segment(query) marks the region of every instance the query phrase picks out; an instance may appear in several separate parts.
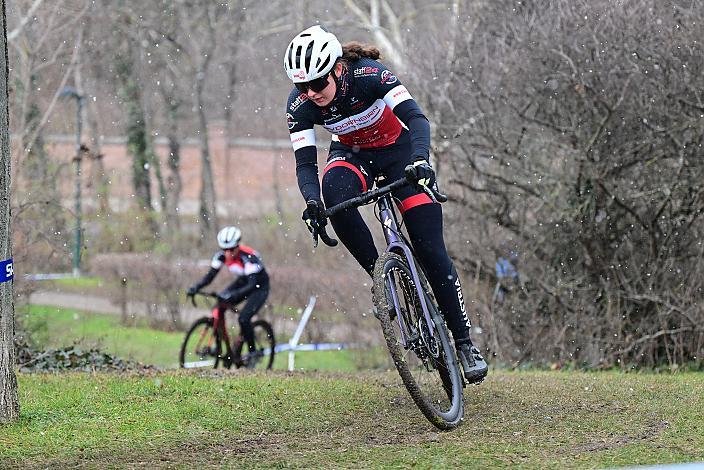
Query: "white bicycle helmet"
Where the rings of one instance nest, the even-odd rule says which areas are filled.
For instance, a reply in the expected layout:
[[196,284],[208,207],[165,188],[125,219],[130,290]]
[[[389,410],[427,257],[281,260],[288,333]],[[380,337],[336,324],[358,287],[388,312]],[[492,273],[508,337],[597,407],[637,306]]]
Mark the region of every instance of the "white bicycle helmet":
[[328,32],[322,27],[317,25],[304,30],[295,37],[288,46],[284,55],[284,64],[288,77],[295,83],[307,82],[326,75],[333,67],[336,60],[342,56],[342,46],[334,34]]
[[241,231],[236,227],[232,226],[228,226],[220,230],[217,236],[218,245],[222,249],[230,249],[239,246],[240,241],[241,237]]

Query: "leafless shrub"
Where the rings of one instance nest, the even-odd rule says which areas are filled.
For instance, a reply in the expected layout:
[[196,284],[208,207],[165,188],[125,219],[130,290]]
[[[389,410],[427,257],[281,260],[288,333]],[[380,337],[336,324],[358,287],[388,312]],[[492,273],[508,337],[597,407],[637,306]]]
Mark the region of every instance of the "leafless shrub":
[[180,327],[180,293],[188,282],[189,267],[194,267],[192,262],[183,262],[149,253],[121,253],[119,254],[101,254],[94,257],[91,264],[91,272],[106,280],[105,292],[117,305],[121,305],[126,308],[126,302],[142,301],[148,317],[153,325],[172,329]]
[[461,46],[464,52],[454,69],[454,117],[441,123],[443,134],[455,137],[448,148],[455,205],[451,211],[462,239],[456,233],[453,248],[465,271],[476,276],[479,265],[488,289],[493,287],[492,267],[502,241],[510,241],[521,253],[521,271],[527,279],[526,292],[511,296],[498,308],[485,293],[478,301],[494,352],[504,361],[573,361],[593,366],[683,364],[703,356],[702,270],[704,193],[701,186],[704,100],[700,92],[704,84],[700,21],[704,8],[700,2],[544,0],[518,3],[501,1],[483,4],[480,24]]

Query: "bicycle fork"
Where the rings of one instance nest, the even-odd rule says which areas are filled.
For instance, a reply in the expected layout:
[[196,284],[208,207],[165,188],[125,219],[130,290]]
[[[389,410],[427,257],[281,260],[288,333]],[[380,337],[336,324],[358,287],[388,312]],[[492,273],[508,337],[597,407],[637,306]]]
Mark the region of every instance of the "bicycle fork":
[[[434,323],[431,317],[422,286],[416,267],[415,259],[410,248],[399,234],[398,224],[395,213],[390,204],[392,203],[390,196],[387,195],[378,200],[379,216],[387,245],[386,252],[395,252],[402,251],[409,265],[411,271],[412,279],[420,301],[425,321],[429,330],[429,336],[434,337]],[[396,291],[395,283],[391,282],[389,285],[397,315],[398,323],[404,348],[408,349],[409,337],[408,339],[405,332],[408,331],[405,326],[403,317],[400,313],[399,297]]]

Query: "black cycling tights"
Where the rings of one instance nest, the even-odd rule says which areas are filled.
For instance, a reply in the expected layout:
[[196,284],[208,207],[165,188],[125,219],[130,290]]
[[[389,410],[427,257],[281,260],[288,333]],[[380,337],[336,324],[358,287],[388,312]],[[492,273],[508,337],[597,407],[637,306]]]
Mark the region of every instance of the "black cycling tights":
[[[446,250],[443,235],[442,207],[436,203],[425,203],[406,210],[403,216],[412,245],[419,261],[424,267],[441,311],[444,315],[457,343],[469,341],[469,322],[458,275]],[[363,268],[371,275],[378,254],[369,229],[356,208],[339,213],[330,219],[337,236]],[[347,166],[337,166],[329,169],[324,175],[322,187],[323,196],[328,207],[344,201],[361,193],[364,184],[358,174]],[[402,194],[395,194],[401,199],[416,192],[406,187]],[[348,157],[344,160],[349,162],[353,160]]]
[[266,302],[269,292],[269,287],[268,286],[255,289],[245,297],[246,301],[245,305],[240,311],[238,317],[238,322],[240,326],[241,333],[248,346],[249,352],[254,352],[255,348],[255,342],[254,333],[251,321],[253,317]]

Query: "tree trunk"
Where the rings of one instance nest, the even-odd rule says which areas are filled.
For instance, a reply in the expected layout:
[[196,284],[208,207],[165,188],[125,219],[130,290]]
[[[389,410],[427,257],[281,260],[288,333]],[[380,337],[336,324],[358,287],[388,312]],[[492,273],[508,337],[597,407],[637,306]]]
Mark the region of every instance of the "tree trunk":
[[[91,188],[96,202],[98,215],[105,220],[110,211],[109,199],[110,195],[110,181],[105,171],[104,158],[102,147],[103,140],[99,115],[99,111],[96,101],[96,96],[91,94],[86,101],[84,108],[84,121],[87,126],[87,139],[90,150],[88,155],[90,162],[89,181],[88,188]],[[99,26],[94,22],[88,21],[85,25],[87,38],[93,38]],[[80,51],[85,50],[86,54],[81,59],[81,65],[92,60],[90,46]],[[89,8],[88,15],[95,15],[102,6],[94,1]],[[94,89],[96,85],[86,87],[78,83],[78,78],[81,74],[77,72],[77,88],[87,93],[89,89]],[[94,77],[95,81],[99,81],[101,77]],[[86,67],[78,67],[77,70]],[[93,74],[88,72],[89,77]]]
[[2,19],[3,31],[0,41],[0,49],[3,55],[0,65],[0,145],[2,164],[2,170],[0,174],[0,260],[4,269],[0,274],[0,423],[17,420],[19,416],[19,405],[17,389],[17,379],[15,374],[14,317],[13,282],[9,275],[12,271],[11,257],[12,253],[10,222],[10,171],[8,70],[6,4],[2,0]]
[[97,113],[98,111],[93,101],[88,99],[85,108],[86,118],[84,122],[87,122],[89,143],[90,149],[89,155],[90,161],[90,182],[97,205],[97,210],[100,215],[104,217],[110,213],[109,196],[110,183],[105,171],[104,160],[104,155],[102,149],[102,140]]
[[225,135],[225,174],[228,178],[231,174],[232,169],[231,165],[232,139],[231,131],[232,127],[232,103],[234,100],[236,84],[236,71],[237,67],[236,62],[236,54],[232,51],[233,57],[228,69],[228,90],[224,107]]
[[233,115],[232,110],[232,104],[235,100],[235,96],[237,84],[237,68],[238,62],[237,54],[241,41],[241,34],[244,23],[246,19],[246,13],[243,11],[234,15],[230,27],[230,35],[228,39],[228,54],[230,54],[228,68],[228,86],[224,109],[225,131],[225,174],[229,177],[232,170],[231,164],[232,154],[232,134],[231,136]]
[[138,96],[137,85],[131,77],[129,77],[124,91],[126,99],[125,104],[127,107],[127,143],[128,151],[131,155],[133,160],[132,171],[132,178],[137,204],[140,210],[146,212],[151,211],[152,206],[151,201],[151,183],[149,173],[149,164],[147,134],[144,118],[144,114],[141,106],[140,97]]
[[178,215],[178,206],[182,187],[182,183],[180,175],[180,144],[178,128],[178,102],[171,101],[168,105],[168,136],[169,154],[167,160],[167,164],[169,171],[167,178],[167,185],[168,189],[165,210],[167,225],[170,229],[171,234],[176,233],[180,228],[180,221]]
[[213,175],[209,149],[208,129],[204,106],[205,106],[203,94],[205,75],[205,67],[196,74],[195,94],[200,134],[201,152],[201,173],[202,183],[200,197],[200,215],[202,225],[201,232],[203,239],[210,239],[214,238],[215,230],[217,223],[215,208],[215,195]]
[[127,150],[132,158],[132,180],[137,208],[147,213],[152,211],[151,197],[150,162],[148,154],[149,149],[148,138],[140,86],[135,69],[136,65],[133,56],[133,45],[129,43],[124,54],[116,58],[118,74],[120,81],[120,96],[125,108],[126,120]]
[[[378,0],[370,0],[368,12],[362,9],[355,0],[346,0],[345,4],[352,13],[356,16],[358,21],[371,32],[374,42],[380,49],[386,60],[392,64],[394,72],[402,76],[407,72],[408,66],[406,60],[406,55],[403,51],[404,42],[401,33],[399,22],[400,15],[393,11],[388,4],[384,3],[380,4]],[[382,21],[382,10],[386,17],[385,21]]]

